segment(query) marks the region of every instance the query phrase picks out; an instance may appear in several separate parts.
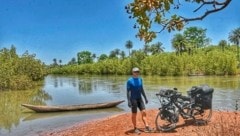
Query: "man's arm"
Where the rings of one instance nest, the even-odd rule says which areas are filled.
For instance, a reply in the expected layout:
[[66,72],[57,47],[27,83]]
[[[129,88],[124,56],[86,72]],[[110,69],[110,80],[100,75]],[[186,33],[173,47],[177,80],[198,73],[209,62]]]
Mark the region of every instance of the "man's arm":
[[129,90],[127,90],[127,94],[128,106],[131,107],[131,99],[130,101],[131,91]]
[[148,102],[148,100],[145,93],[144,89],[142,87],[142,91],[141,91],[143,96],[145,100],[146,105]]
[[146,105],[148,102],[148,100],[146,96],[145,92],[143,88],[143,83],[141,78],[142,86],[141,94],[143,95],[143,96],[145,100]]
[[127,82],[127,94],[128,106],[131,107],[132,106],[131,101],[131,92],[129,82]]

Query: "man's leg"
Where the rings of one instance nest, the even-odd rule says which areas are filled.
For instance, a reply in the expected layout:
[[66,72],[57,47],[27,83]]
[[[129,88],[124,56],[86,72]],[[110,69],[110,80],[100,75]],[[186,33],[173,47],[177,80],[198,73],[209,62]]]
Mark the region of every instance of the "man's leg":
[[136,119],[137,113],[132,113],[132,121],[134,128],[135,130],[136,128]]
[[137,129],[137,119],[136,121],[137,115],[137,101],[136,100],[132,100],[132,121],[134,128],[134,133],[138,134],[142,133]]
[[132,110],[131,108],[132,112],[132,122],[135,130],[137,126],[136,125],[137,109],[137,101],[136,100],[132,100],[131,104],[132,102]]
[[149,126],[147,117],[146,113],[145,106],[142,100],[139,102],[139,108],[141,112],[142,116],[143,123],[145,124],[145,130],[143,131],[147,132],[151,132],[152,131],[150,127]]
[[146,112],[145,108],[144,110],[141,111],[142,117],[142,119],[145,125],[145,127],[148,127],[149,126],[148,123]]

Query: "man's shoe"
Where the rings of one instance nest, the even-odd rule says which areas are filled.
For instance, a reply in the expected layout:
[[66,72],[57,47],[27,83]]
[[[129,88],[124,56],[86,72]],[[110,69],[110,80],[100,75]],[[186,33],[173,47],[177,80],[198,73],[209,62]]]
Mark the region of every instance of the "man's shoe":
[[152,129],[148,126],[146,126],[144,130],[144,132],[148,133],[152,132]]
[[136,128],[134,130],[135,135],[136,134],[141,134],[140,130]]

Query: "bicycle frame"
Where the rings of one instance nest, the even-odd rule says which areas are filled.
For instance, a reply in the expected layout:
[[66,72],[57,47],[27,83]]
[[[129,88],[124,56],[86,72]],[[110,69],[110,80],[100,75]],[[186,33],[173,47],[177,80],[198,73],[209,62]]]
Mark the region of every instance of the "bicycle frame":
[[[160,93],[156,94],[156,95],[158,98],[161,105],[159,109],[159,113],[158,113],[155,121],[157,128],[163,131],[168,131],[174,129],[176,126],[177,121],[178,123],[179,117],[179,113],[183,119],[186,119],[191,118],[195,120],[196,123],[198,121],[195,116],[199,116],[202,118],[202,115],[205,111],[200,103],[200,105],[194,100],[196,100],[195,97],[184,96],[175,89],[173,90],[169,89],[167,90],[160,90]],[[158,123],[158,122],[159,116],[161,120],[165,120],[169,122],[166,129],[165,126],[160,126]],[[208,122],[211,116],[212,110],[210,107],[209,116],[208,114],[207,119],[201,119],[202,120],[206,123]]]
[[[157,95],[162,107],[161,108],[162,110],[166,110],[169,106],[175,106],[178,113],[185,119],[190,118],[195,118],[190,114],[191,112],[186,113],[185,111],[184,113],[184,109],[189,109],[189,112],[192,108],[192,105],[195,105],[194,100],[189,98],[190,99],[186,100],[187,98],[184,100],[180,97],[182,95],[178,94],[179,95],[166,96],[155,94]],[[179,101],[182,100],[184,101]]]

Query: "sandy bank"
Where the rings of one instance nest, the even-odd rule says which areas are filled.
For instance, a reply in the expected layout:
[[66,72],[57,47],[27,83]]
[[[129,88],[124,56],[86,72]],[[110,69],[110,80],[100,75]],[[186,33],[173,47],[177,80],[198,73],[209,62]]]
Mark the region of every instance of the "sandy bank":
[[[219,136],[221,135],[226,136],[240,136],[240,112],[232,112],[214,111],[212,116],[211,121],[208,125],[204,125],[198,126],[193,121],[189,120],[185,120],[181,118],[175,130],[167,133],[161,132],[149,133],[145,133],[143,132],[139,135],[144,136],[189,136]],[[130,136],[134,136],[132,125],[131,120],[131,113],[126,113],[122,114],[109,117],[102,119],[89,121],[84,123],[76,124],[67,128],[64,128],[60,130],[56,130],[51,132],[45,132],[40,135],[47,136]],[[150,126],[155,129],[155,123],[154,123],[156,115],[158,111],[156,110],[147,110],[147,114]],[[137,117],[138,122],[137,125],[140,129],[144,130],[144,125],[142,122],[140,113]]]

